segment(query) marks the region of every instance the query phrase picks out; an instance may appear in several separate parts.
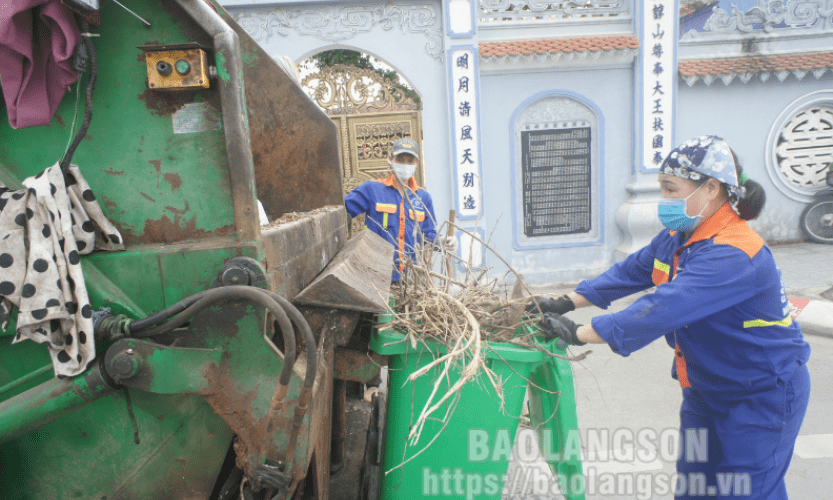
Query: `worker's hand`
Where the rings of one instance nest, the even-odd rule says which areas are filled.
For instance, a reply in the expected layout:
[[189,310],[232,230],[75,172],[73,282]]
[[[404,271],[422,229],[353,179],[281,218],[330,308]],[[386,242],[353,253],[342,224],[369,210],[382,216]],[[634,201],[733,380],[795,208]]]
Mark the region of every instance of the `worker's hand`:
[[549,341],[553,338],[559,338],[571,345],[585,345],[585,342],[581,342],[578,338],[577,333],[578,328],[582,326],[575,323],[563,316],[555,313],[544,313],[538,325]]
[[442,239],[441,243],[443,251],[451,254],[456,253],[458,246],[458,241],[455,237],[451,236],[447,236]]
[[[526,312],[531,314],[548,313],[554,313],[560,315],[562,315],[575,310],[575,305],[571,299],[566,295],[555,298],[545,298],[538,296],[531,297],[530,301],[526,307]],[[536,307],[536,300],[538,305]]]

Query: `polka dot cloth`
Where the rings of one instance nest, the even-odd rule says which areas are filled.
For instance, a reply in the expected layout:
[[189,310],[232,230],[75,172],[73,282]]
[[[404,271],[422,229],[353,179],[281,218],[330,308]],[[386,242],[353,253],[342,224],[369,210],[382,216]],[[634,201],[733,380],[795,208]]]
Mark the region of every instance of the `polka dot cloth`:
[[65,177],[57,164],[23,181],[25,189],[10,191],[0,183],[0,328],[7,329],[12,307],[18,306],[17,330],[13,343],[29,339],[48,346],[57,376],[74,376],[84,371],[88,363],[95,358],[92,313],[80,264],[80,255],[91,253],[94,249],[109,250],[124,250],[120,234],[104,215],[92,191],[76,166],[71,164]]

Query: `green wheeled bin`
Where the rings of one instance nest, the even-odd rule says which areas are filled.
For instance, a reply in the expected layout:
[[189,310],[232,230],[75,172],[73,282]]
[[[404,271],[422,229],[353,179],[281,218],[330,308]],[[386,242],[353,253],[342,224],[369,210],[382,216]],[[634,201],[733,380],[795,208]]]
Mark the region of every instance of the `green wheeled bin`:
[[[444,346],[422,344],[413,349],[402,332],[381,327],[372,334],[370,346],[377,353],[388,356],[388,395],[381,472],[380,498],[388,500],[430,497],[480,499],[501,497],[508,479],[507,472],[527,390],[531,425],[537,431],[538,443],[554,474],[551,484],[571,500],[584,499],[584,487],[580,457],[572,371],[569,361],[551,357],[544,352],[507,343],[488,342],[484,351],[485,363],[502,383],[503,406],[490,381],[482,375],[462,388],[456,401],[452,397],[427,420],[417,443],[409,442],[409,434],[431,393],[442,370],[442,364],[412,381],[408,377],[446,352]],[[437,393],[441,396],[460,378],[459,370],[452,369],[446,379],[440,382]],[[564,350],[556,349],[555,340],[540,344],[551,352],[564,355]],[[389,315],[379,317],[381,324],[391,321]]]

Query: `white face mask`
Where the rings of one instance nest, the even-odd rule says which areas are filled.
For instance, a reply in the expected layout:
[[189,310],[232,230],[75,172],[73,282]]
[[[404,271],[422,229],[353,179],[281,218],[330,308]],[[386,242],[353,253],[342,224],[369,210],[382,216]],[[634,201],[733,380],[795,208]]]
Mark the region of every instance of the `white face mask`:
[[402,181],[406,181],[412,177],[415,173],[416,165],[410,165],[394,162],[389,162],[389,163],[396,176]]

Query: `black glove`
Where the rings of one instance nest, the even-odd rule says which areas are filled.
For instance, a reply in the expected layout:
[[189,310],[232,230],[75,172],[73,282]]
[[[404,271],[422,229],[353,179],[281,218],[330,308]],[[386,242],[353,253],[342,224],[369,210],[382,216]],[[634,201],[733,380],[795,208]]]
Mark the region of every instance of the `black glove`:
[[[554,313],[560,315],[562,315],[575,310],[575,306],[572,300],[566,295],[555,298],[544,298],[536,296],[531,298],[530,302],[526,307],[526,312],[531,314],[548,313]],[[536,306],[535,299],[538,303],[540,307]]]
[[577,329],[581,326],[573,322],[567,318],[561,315],[553,313],[544,313],[539,324],[541,330],[549,340],[556,337],[564,340],[567,344],[580,346],[587,344],[578,340],[577,333]]

